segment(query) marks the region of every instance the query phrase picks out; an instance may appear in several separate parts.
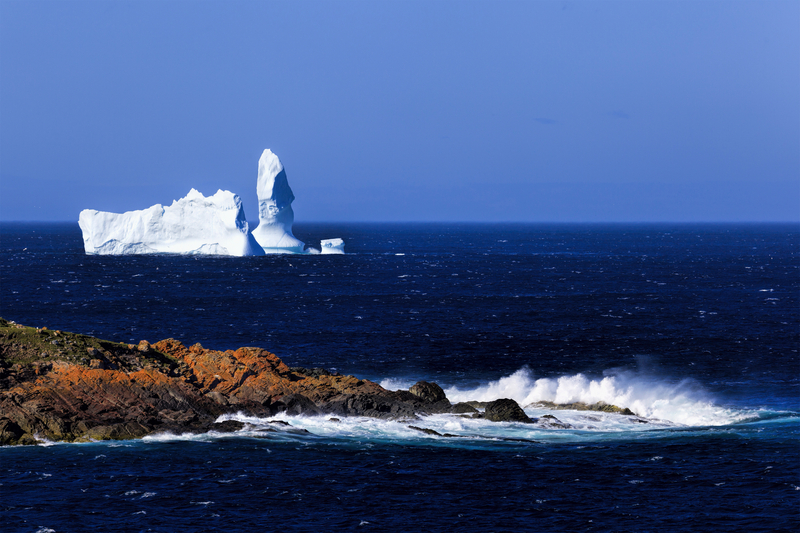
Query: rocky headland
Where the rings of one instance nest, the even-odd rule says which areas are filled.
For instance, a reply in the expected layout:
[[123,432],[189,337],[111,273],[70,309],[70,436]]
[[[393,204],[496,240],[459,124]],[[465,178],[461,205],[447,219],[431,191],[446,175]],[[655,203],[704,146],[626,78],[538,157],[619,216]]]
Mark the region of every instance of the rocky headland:
[[205,349],[199,343],[189,347],[174,339],[134,344],[118,343],[80,334],[23,326],[0,318],[0,445],[33,444],[44,440],[76,442],[98,440],[139,438],[156,432],[179,432],[236,431],[244,425],[238,421],[215,422],[221,415],[240,412],[265,418],[283,412],[308,415],[361,416],[414,421],[422,414],[453,413],[468,417],[485,417],[493,421],[533,422],[513,400],[504,399],[482,404],[451,404],[438,384],[421,381],[406,391],[390,391],[373,382],[320,369],[290,368],[274,354],[260,348],[248,347],[224,351]]

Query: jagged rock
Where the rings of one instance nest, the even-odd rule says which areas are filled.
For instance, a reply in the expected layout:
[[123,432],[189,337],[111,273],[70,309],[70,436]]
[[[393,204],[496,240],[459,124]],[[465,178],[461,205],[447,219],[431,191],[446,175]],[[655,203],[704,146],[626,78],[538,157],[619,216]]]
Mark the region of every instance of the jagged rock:
[[511,399],[498,399],[487,404],[484,411],[483,417],[488,420],[496,422],[505,421],[530,423],[534,422],[525,413],[515,400]]
[[66,441],[135,438],[154,432],[208,431],[220,415],[238,412],[265,417],[284,411],[290,414],[321,414],[415,420],[418,414],[449,413],[452,408],[438,385],[428,383],[421,396],[405,391],[387,391],[376,383],[319,369],[290,369],[275,355],[260,348],[247,347],[225,351],[207,350],[197,343],[189,348],[170,338],[156,343],[121,344],[68,332],[59,332],[59,345],[52,344],[55,332],[26,327],[0,320],[0,444],[35,443],[35,438]]
[[289,368],[293,373],[305,376],[317,378],[321,376],[324,376],[339,375],[331,372],[326,369],[316,367],[314,368],[294,367]]

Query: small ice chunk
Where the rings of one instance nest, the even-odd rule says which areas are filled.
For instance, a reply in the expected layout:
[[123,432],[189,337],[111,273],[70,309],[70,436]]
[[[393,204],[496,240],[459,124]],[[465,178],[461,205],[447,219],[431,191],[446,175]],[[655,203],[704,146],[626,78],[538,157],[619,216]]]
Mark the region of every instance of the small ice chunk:
[[344,254],[344,248],[345,242],[340,238],[335,238],[331,239],[321,240],[321,254]]

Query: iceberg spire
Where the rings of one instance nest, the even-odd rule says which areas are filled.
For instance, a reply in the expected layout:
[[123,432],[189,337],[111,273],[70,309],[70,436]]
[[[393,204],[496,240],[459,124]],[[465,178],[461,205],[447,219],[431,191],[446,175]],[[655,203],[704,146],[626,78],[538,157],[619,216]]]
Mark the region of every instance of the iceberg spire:
[[294,214],[291,205],[295,198],[287,180],[286,173],[279,159],[270,149],[265,149],[259,160],[258,171],[257,192],[259,204],[259,224],[251,233],[261,247],[268,253],[303,253],[305,245],[292,234],[292,226],[294,219]]

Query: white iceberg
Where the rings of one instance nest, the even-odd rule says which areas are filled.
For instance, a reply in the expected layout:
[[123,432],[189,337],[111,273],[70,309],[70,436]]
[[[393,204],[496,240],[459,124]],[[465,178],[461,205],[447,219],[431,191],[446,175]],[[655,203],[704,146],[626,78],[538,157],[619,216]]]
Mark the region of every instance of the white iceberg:
[[279,253],[344,254],[344,241],[340,239],[321,240],[321,252],[312,248],[306,250],[304,243],[296,238],[291,231],[294,220],[294,213],[291,205],[295,198],[289,185],[284,167],[277,156],[269,149],[265,149],[262,154],[259,161],[258,171],[257,192],[259,203],[259,224],[252,233],[256,240],[263,248],[265,253]]
[[287,180],[286,173],[278,157],[271,150],[265,149],[259,161],[257,191],[259,203],[259,224],[251,233],[245,217],[241,199],[230,191],[219,190],[214,196],[206,197],[193,188],[185,197],[166,207],[158,204],[146,209],[119,214],[87,209],[80,212],[79,225],[83,234],[84,246],[86,254],[115,255],[161,253],[248,256],[269,253],[312,254],[344,254],[344,243],[342,239],[321,240],[321,250],[305,249],[305,244],[292,235],[294,215],[291,205],[295,198]]
[[221,190],[207,198],[193,188],[185,197],[166,207],[158,204],[144,210],[132,211],[120,214],[87,209],[80,212],[79,225],[83,234],[85,253],[90,254],[113,255],[159,253],[227,255],[234,256],[265,255],[249,231],[240,196]]
[[286,173],[278,157],[271,150],[265,149],[259,160],[258,171],[257,192],[259,204],[259,224],[252,232],[255,239],[262,247],[266,253],[305,253],[305,244],[292,235],[292,226],[294,219],[294,214],[291,205],[295,198],[287,180]]
[[327,239],[321,241],[321,254],[344,254],[344,241],[338,237],[334,239]]

